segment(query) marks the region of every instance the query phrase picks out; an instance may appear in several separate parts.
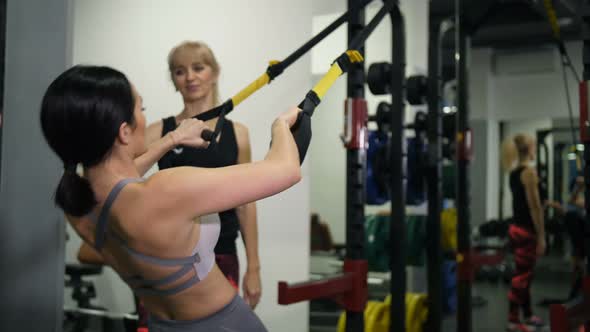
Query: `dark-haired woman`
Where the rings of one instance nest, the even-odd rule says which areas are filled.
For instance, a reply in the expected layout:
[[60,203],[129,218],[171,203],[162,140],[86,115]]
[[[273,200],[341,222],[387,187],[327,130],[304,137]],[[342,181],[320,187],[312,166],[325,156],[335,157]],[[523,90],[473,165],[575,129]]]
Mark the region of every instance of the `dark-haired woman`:
[[[76,66],[63,73],[49,86],[42,103],[41,118],[43,133],[50,146],[63,162],[65,170],[56,192],[56,203],[65,212],[69,222],[82,239],[97,250],[108,264],[128,283],[150,313],[149,331],[266,331],[262,323],[243,301],[216,266],[213,249],[219,234],[219,220],[214,213],[273,195],[287,189],[299,181],[301,176],[297,149],[290,131],[299,111],[293,108],[279,116],[272,125],[272,146],[263,161],[214,169],[183,167],[162,170],[144,180],[140,178],[136,158],[145,154],[145,124],[141,98],[123,74],[108,67]],[[206,145],[199,137],[205,126],[198,120],[187,120],[184,125],[197,134],[193,146]],[[76,174],[76,164],[84,168],[84,177]],[[177,143],[176,138],[173,134],[170,139]]]

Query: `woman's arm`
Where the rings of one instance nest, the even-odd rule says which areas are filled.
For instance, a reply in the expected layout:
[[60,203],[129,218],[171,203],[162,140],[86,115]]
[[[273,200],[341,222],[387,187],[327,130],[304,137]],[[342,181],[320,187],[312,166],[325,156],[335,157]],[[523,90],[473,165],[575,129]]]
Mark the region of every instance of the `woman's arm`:
[[105,261],[102,255],[97,251],[89,245],[87,243],[83,242],[79,249],[77,257],[81,263],[99,265],[104,265]]
[[559,202],[551,200],[547,200],[545,203],[545,206],[549,208],[553,208],[556,214],[563,215],[565,212],[565,210],[563,206]]
[[[258,250],[258,237],[257,216],[256,203],[252,202],[236,208],[237,215],[240,225],[240,230],[245,249],[247,261],[246,271],[242,284],[243,286],[244,300],[254,309],[260,300],[261,293],[260,264]],[[247,128],[241,124],[234,122],[234,126],[235,130],[238,148],[238,164],[251,163],[251,147]]]
[[168,217],[188,218],[223,211],[268,197],[287,189],[297,183],[301,177],[298,151],[291,133],[290,128],[296,120],[299,109],[294,108],[282,114],[272,125],[272,145],[264,160],[252,163],[242,164],[219,168],[178,167],[161,171],[155,174],[145,182],[147,192],[154,195],[149,197],[149,203],[159,207],[158,211]]
[[521,179],[525,188],[526,198],[537,235],[537,254],[540,255],[544,252],[545,242],[544,213],[538,189],[538,177],[535,170],[532,168],[527,168],[523,173]]
[[579,208],[584,208],[584,190],[585,188],[584,183],[584,179],[582,176],[578,176],[575,181],[576,181],[573,192],[570,194],[569,203],[574,205]]
[[179,145],[189,146],[199,148],[203,148],[209,145],[200,136],[203,129],[207,128],[203,121],[192,119],[187,119],[182,121],[178,127],[173,131],[169,132],[165,135],[161,136],[162,132],[163,122],[159,121],[148,126],[146,130],[146,141],[147,151],[134,160],[137,169],[142,176],[159,160],[169,151]]
[[148,148],[146,152],[134,160],[137,169],[142,176],[161,158],[170,150],[175,147],[174,136],[169,133],[163,137],[161,137],[162,129],[163,125],[161,120],[148,126],[146,130],[146,141],[145,143]]

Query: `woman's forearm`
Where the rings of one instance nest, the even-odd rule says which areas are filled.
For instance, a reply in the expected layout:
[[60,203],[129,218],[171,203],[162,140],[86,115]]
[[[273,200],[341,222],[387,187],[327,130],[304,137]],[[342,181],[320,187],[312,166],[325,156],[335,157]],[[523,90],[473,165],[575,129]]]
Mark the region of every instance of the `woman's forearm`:
[[267,160],[275,160],[280,161],[288,166],[299,171],[299,157],[297,147],[294,141],[293,135],[291,134],[289,126],[285,121],[278,119],[273,123],[272,130],[272,142],[271,147],[265,158]]
[[134,161],[135,165],[140,174],[143,175],[159,160],[169,151],[176,146],[176,141],[173,133],[169,131],[169,133],[159,139],[150,145],[145,153],[138,157]]
[[544,220],[544,213],[542,208],[535,208],[531,210],[531,218],[532,216],[534,226],[538,237],[542,237],[543,238],[545,237]]
[[245,249],[247,261],[247,270],[259,271],[260,267],[260,262],[258,252],[258,232],[257,221],[256,204],[253,202],[237,208],[237,213],[240,225],[240,228]]

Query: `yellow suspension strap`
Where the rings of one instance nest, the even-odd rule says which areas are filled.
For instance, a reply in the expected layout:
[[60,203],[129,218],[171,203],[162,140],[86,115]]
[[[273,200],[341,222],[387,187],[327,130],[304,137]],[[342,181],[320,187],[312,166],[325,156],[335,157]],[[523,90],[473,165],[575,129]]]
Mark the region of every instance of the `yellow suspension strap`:
[[299,108],[302,109],[295,124],[291,129],[294,136],[295,141],[297,145],[301,163],[303,163],[306,153],[310,143],[312,134],[311,127],[311,117],[324,96],[342,74],[347,72],[352,65],[363,61],[362,55],[357,50],[348,50],[336,59],[329,70],[311,90],[306,95],[304,100],[299,104]]
[[[556,44],[561,56],[561,60],[562,70],[566,92],[566,96],[568,103],[568,108],[570,116],[571,125],[572,143],[575,146],[577,140],[573,124],[573,111],[569,102],[569,89],[567,83],[565,68],[569,67],[577,82],[580,82],[580,78],[573,66],[563,40],[561,37],[560,28],[556,12],[553,5],[553,0],[543,0],[543,4],[547,15],[547,18],[551,27],[553,36]],[[579,167],[577,172],[581,172],[581,156],[579,151],[573,150],[576,155]]]
[[280,67],[281,61],[271,60],[267,69],[268,70],[231,98],[219,106],[197,116],[195,117],[200,120],[206,121],[219,116],[214,132],[208,130],[202,133],[202,138],[211,142],[211,146],[215,146],[215,139],[223,127],[225,120],[225,115],[232,111],[235,107],[264,86],[270,83],[272,79],[281,73],[274,69]]
[[559,41],[560,39],[561,41],[560,32],[560,28],[557,20],[557,16],[555,10],[553,6],[552,0],[544,0],[544,5],[548,18],[553,34],[554,38]]
[[[266,72],[245,88],[233,97],[217,107],[199,115],[195,118],[205,121],[219,116],[219,119],[214,132],[207,132],[203,134],[203,138],[211,142],[210,148],[215,146],[215,138],[219,134],[225,120],[225,115],[230,112],[240,103],[259,89],[267,84],[282,73],[285,69],[349,19],[350,13],[354,13],[363,8],[374,0],[364,0],[356,5],[359,7],[352,8],[337,19],[323,30],[281,62],[271,62]],[[383,18],[397,3],[395,0],[388,0],[381,9],[363,30],[349,45],[348,49],[353,50],[361,47]],[[350,58],[349,54],[356,51],[347,51],[342,60],[337,60],[340,64],[341,73],[337,74],[339,70],[331,68],[329,73],[331,76],[323,78],[314,89],[317,96],[321,99],[326,92],[338,76],[347,71],[345,62],[353,63],[356,59]],[[361,53],[356,52],[358,58],[362,59]]]
[[348,21],[351,13],[355,13],[374,0],[363,0],[338,18],[307,42],[296,50],[282,61],[271,61],[268,66],[266,72],[259,77],[240,92],[222,104],[216,107],[194,117],[204,121],[219,117],[216,127],[214,132],[210,131],[204,131],[202,137],[206,140],[211,142],[210,148],[215,146],[215,139],[219,134],[225,120],[225,115],[232,111],[235,107],[254,93],[261,88],[283,73],[283,71],[314,47],[333,32],[344,23]]
[[[268,70],[267,71],[250,84],[235,95],[231,99],[234,108],[255,92],[267,84],[270,83],[271,79]],[[275,60],[269,62],[269,68],[280,63],[280,62]]]
[[[552,32],[555,42],[562,56],[566,58],[567,54],[563,40],[561,39],[560,28],[555,10],[553,6],[553,0],[543,0],[543,3]],[[566,61],[570,61],[567,58]]]

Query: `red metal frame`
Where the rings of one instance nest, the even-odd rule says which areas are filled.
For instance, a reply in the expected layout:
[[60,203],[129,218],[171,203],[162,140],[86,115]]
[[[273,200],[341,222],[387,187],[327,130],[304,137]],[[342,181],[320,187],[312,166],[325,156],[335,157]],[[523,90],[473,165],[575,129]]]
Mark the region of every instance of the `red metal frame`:
[[368,112],[366,99],[361,98],[355,98],[345,100],[345,124],[343,138],[344,144],[347,149],[366,149],[368,143],[367,134]]
[[345,310],[350,311],[363,312],[367,303],[368,295],[368,286],[367,282],[368,268],[368,264],[366,260],[345,260],[343,270],[344,274],[336,277],[328,278],[321,280],[304,282],[290,285],[283,281],[279,282],[278,287],[278,304],[285,305],[321,298],[329,298],[340,304]]
[[[311,281],[289,285],[287,282],[281,281],[278,285],[278,303],[284,305],[321,298],[329,298],[340,304],[346,311],[360,312],[364,311],[368,298],[368,286],[367,282],[368,264],[367,260],[359,260],[345,259],[342,275],[315,281]],[[345,100],[345,123],[344,132],[342,136],[343,142],[347,149],[365,149],[368,143],[367,134],[368,113],[366,100],[359,98]]]
[[588,90],[588,81],[582,81],[579,85],[580,107],[580,115],[579,119],[580,133],[581,142],[585,142],[590,141],[590,133],[588,132],[588,128],[587,124],[588,120],[588,95],[590,94]]
[[457,133],[457,156],[459,160],[471,161],[473,154],[473,137],[471,129],[467,129],[465,132],[461,132]]
[[550,312],[550,323],[552,332],[568,332],[576,328],[580,328],[580,331],[590,331],[590,277],[584,277],[583,286],[583,297],[575,303],[557,304],[551,305]]
[[459,281],[468,281],[472,282],[474,280],[475,272],[478,269],[482,266],[491,266],[500,264],[504,260],[505,256],[503,249],[499,250],[499,252],[495,254],[489,255],[485,255],[481,254],[475,249],[471,249],[471,251],[467,253],[459,253],[459,257],[457,267],[457,277]]
[[[580,331],[590,331],[590,276],[586,275],[583,280],[582,297],[577,299],[573,302],[562,304],[555,304],[550,307],[550,323],[552,332],[563,332],[570,331],[575,328],[580,328]],[[588,114],[589,100],[588,96],[590,95],[588,83],[586,80],[579,83],[580,113],[579,120],[580,138],[583,143],[588,143],[590,140],[590,135],[588,123]]]

